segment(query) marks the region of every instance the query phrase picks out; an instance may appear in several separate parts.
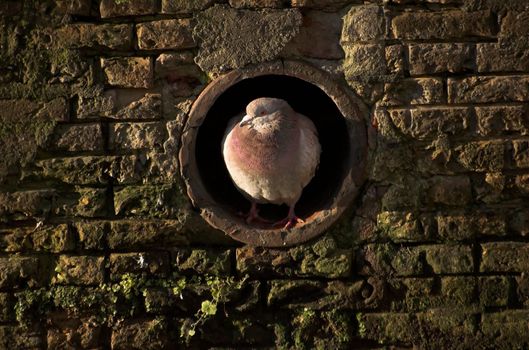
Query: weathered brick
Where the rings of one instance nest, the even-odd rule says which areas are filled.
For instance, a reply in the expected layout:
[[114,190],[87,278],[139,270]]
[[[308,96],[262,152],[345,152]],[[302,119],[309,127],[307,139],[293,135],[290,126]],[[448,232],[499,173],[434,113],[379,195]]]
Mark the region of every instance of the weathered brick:
[[101,250],[105,248],[106,234],[106,223],[102,221],[84,221],[73,224],[79,238],[79,245],[81,249],[86,250]]
[[423,248],[425,252],[426,261],[434,273],[439,274],[462,273],[472,273],[474,268],[472,250],[470,246],[458,245],[432,245],[430,246],[424,246]]
[[229,0],[230,7],[231,6],[235,8],[282,8],[284,5],[284,1],[280,0]]
[[506,219],[499,215],[492,213],[486,213],[482,214],[478,213],[474,213],[471,215],[441,215],[437,217],[438,234],[441,239],[460,241],[463,240],[471,240],[479,236],[503,236],[507,235],[507,230]]
[[485,243],[481,245],[482,251],[482,256],[480,270],[482,272],[519,272],[528,271],[529,267],[529,244],[518,242],[497,242],[495,243]]
[[526,40],[518,39],[520,40],[511,40],[501,41],[498,43],[485,43],[477,44],[477,67],[479,72],[501,72],[506,71],[513,72],[517,71],[522,72],[527,72],[529,69],[529,46]]
[[344,71],[346,78],[351,79],[358,77],[378,77],[386,74],[385,50],[383,45],[375,44],[350,44],[342,46],[345,52]]
[[468,12],[464,11],[426,12],[414,12],[401,13],[392,19],[391,26],[394,37],[400,39],[459,39],[469,37],[492,37],[494,34],[494,19],[491,12],[485,11]]
[[144,253],[116,253],[110,255],[110,279],[114,281],[120,280],[122,275],[126,273],[143,273],[152,276],[163,277],[167,275],[170,269],[169,254],[165,252],[146,252]]
[[383,39],[385,35],[385,17],[381,6],[375,5],[365,5],[361,6],[352,6],[343,18],[343,27],[341,41],[342,43],[350,43]]
[[104,216],[107,212],[107,193],[106,189],[100,188],[76,188],[75,192],[63,193],[54,203],[54,214],[61,216],[88,217],[97,217]]
[[392,83],[388,83],[384,85],[384,94],[383,103],[387,105],[406,105],[429,104],[442,103],[445,99],[442,80],[437,78],[417,78],[415,79],[408,79],[402,80]]
[[414,344],[418,344],[420,348],[432,347],[442,349],[454,348],[454,339],[458,339],[456,348],[465,349],[473,348],[476,343],[476,333],[478,330],[477,318],[476,312],[472,309],[458,307],[454,308],[439,308],[430,310],[416,314],[418,324],[419,334],[426,334],[431,335],[424,338],[416,336]]
[[472,196],[470,179],[466,176],[435,176],[429,180],[429,187],[427,195],[430,201],[436,204],[452,205],[453,206],[462,205],[460,206],[466,205],[471,202]]
[[469,108],[419,108],[421,109],[401,110],[392,110],[389,114],[395,126],[404,134],[420,140],[436,138],[439,134],[458,135],[464,134],[468,130],[471,116]]
[[111,90],[105,91],[99,91],[95,94],[86,94],[80,93],[76,108],[76,118],[81,119],[97,119],[103,116],[110,116],[114,112],[116,101],[116,95],[115,91]]
[[204,88],[204,81],[206,81],[204,74],[195,64],[184,64],[173,67],[157,67],[156,75],[166,81],[167,85],[166,92],[170,93],[172,97],[186,97],[196,95]]
[[71,152],[88,151],[103,151],[103,136],[101,126],[98,122],[93,124],[71,125],[61,125],[56,128],[51,143],[54,150],[62,150]]
[[189,51],[182,51],[184,52],[172,53],[163,53],[158,56],[155,63],[155,71],[157,74],[161,72],[167,72],[172,70],[182,65],[191,64],[193,63],[193,53]]
[[14,299],[12,295],[7,293],[0,293],[0,322],[10,322],[14,320]]
[[501,24],[501,28],[498,36],[503,39],[510,39],[515,38],[525,37],[529,35],[529,29],[527,26],[529,19],[529,10],[526,6],[526,11],[509,11],[502,19]]
[[406,67],[406,63],[404,49],[404,45],[395,44],[397,45],[389,45],[385,47],[385,53],[386,63],[388,71],[387,74],[403,75],[405,71]]
[[448,78],[448,99],[450,103],[481,103],[504,102],[520,102],[529,101],[529,77],[525,76],[477,76],[465,78]]
[[387,237],[394,242],[410,242],[427,240],[431,238],[429,236],[430,232],[425,231],[419,216],[414,213],[406,212],[382,212],[377,215],[377,226],[382,232],[382,237]]
[[170,184],[168,185],[155,185],[131,186],[120,188],[116,188],[114,192],[114,206],[116,215],[157,217],[160,218],[174,218],[187,204],[187,200],[183,198],[179,190]]
[[67,344],[72,347],[85,349],[102,347],[105,339],[102,329],[103,328],[97,321],[96,317],[77,318],[61,313],[51,315],[48,319],[51,326],[47,330],[47,348],[51,349],[55,349],[63,347]]
[[131,24],[102,24],[80,23],[69,24],[55,31],[53,38],[56,42],[62,46],[72,48],[90,48],[118,50],[126,50],[132,48],[133,28]]
[[54,190],[33,190],[29,191],[7,192],[0,192],[0,221],[4,221],[5,218],[9,217],[16,220],[21,218],[34,217],[40,218],[47,217],[52,208],[52,202],[55,192]]
[[36,257],[27,257],[13,256],[11,257],[0,257],[0,289],[10,289],[18,287],[39,287],[48,279],[46,268],[44,265],[45,262]]
[[36,325],[31,325],[30,327],[18,325],[17,326],[9,325],[2,325],[0,328],[0,349],[4,350],[17,349],[40,349],[45,348],[43,327]]
[[113,86],[132,88],[150,88],[153,84],[153,65],[151,59],[147,57],[131,57],[127,58],[101,58],[101,64],[107,83]]
[[396,342],[410,344],[415,337],[418,327],[418,323],[414,314],[408,313],[386,313],[357,313],[357,319],[362,331],[361,335],[363,339],[371,339],[383,343],[394,343]]
[[205,249],[194,249],[180,248],[172,251],[172,260],[177,270],[182,273],[222,275],[228,275],[231,271],[231,250]]
[[472,48],[469,44],[412,44],[409,48],[409,70],[412,75],[443,73],[447,72],[452,73],[459,73],[472,70],[474,67],[474,56]]
[[504,169],[504,163],[505,151],[503,143],[499,142],[471,142],[456,148],[458,162],[467,170],[478,172],[489,171],[500,171]]
[[100,4],[100,9],[101,17],[104,18],[126,16],[146,15],[155,14],[159,11],[159,0],[129,0],[125,1],[107,0],[102,0]]
[[499,348],[499,347],[507,349],[522,348],[529,342],[529,334],[527,331],[527,321],[529,317],[529,310],[506,310],[506,311],[490,313],[483,313],[481,321],[481,330],[485,336],[491,339],[492,346]]
[[479,277],[479,286],[480,304],[485,307],[504,307],[508,306],[510,290],[511,288],[511,281],[509,277],[503,276],[491,276],[487,277]]
[[515,277],[516,285],[516,293],[517,301],[526,308],[529,306],[529,273],[525,272],[522,272],[521,275]]
[[317,9],[321,10],[336,11],[342,8],[351,2],[348,0],[290,0],[292,7],[307,8]]
[[525,195],[529,194],[529,175],[527,174],[525,175],[519,175],[515,177],[514,185],[518,190],[520,193]]
[[78,285],[98,285],[104,282],[104,271],[105,259],[104,257],[90,256],[72,256],[60,255],[57,266],[55,270],[54,282],[60,284],[64,283]]
[[170,347],[172,343],[170,342],[169,337],[168,327],[166,322],[157,318],[155,319],[146,319],[128,320],[119,324],[112,330],[111,341],[111,348],[117,350],[124,350],[136,348],[149,349],[164,349]]
[[196,0],[192,1],[184,0],[162,0],[162,13],[167,14],[171,14],[190,13],[203,10],[210,6],[216,2],[216,0]]
[[310,11],[304,15],[303,22],[298,35],[293,38],[285,48],[286,52],[290,54],[323,59],[341,59],[344,55],[343,51],[339,43],[341,28],[341,19],[340,14],[315,11]]
[[115,123],[110,126],[109,145],[109,149],[133,149],[162,150],[167,137],[167,133],[165,123],[159,122],[146,122],[144,123]]
[[147,220],[135,221],[121,220],[111,222],[110,230],[108,236],[108,246],[112,249],[127,249],[145,247],[163,247],[167,244],[178,245],[189,245],[188,237],[184,233],[183,224],[176,220],[163,220],[151,221]]
[[[130,102],[128,101],[122,101],[123,106],[119,105],[118,104],[116,113],[111,116],[112,118],[121,120],[132,119],[148,120],[149,119],[158,119],[162,117],[162,101],[161,94],[155,93],[147,93],[140,95],[142,96]],[[118,103],[120,102],[118,98]]]
[[515,166],[521,168],[525,168],[529,167],[529,142],[527,141],[513,141],[513,158]]
[[478,134],[484,136],[496,136],[517,133],[515,134],[525,135],[529,134],[529,109],[524,105],[516,105],[512,106],[491,106],[475,107]]
[[142,23],[137,26],[138,47],[143,50],[171,49],[176,50],[190,48],[194,47],[195,45],[192,35],[191,19],[171,19],[169,20],[162,20]]
[[75,15],[86,16],[90,15],[91,4],[91,0],[58,0],[54,3],[56,3],[57,9],[59,13],[64,14]]

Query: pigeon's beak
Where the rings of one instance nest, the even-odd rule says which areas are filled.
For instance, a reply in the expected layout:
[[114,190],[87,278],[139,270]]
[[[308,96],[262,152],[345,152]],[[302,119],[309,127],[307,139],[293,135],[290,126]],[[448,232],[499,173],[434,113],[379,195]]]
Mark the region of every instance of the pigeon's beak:
[[239,124],[240,127],[243,127],[250,124],[251,118],[250,116],[246,115],[245,115]]

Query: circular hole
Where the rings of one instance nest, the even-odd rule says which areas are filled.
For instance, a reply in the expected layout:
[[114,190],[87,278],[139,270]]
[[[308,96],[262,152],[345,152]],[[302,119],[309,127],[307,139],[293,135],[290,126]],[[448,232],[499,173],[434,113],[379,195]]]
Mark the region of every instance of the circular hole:
[[[195,155],[200,176],[206,189],[218,205],[222,206],[234,216],[234,220],[243,220],[238,213],[247,213],[251,203],[243,197],[233,184],[225,165],[221,151],[222,140],[230,119],[244,111],[248,103],[258,97],[271,97],[285,99],[295,111],[309,117],[317,128],[322,151],[319,166],[313,179],[304,189],[302,196],[296,205],[296,214],[305,221],[322,209],[328,209],[343,179],[344,173],[343,167],[350,148],[345,120],[335,104],[319,87],[298,78],[282,75],[265,75],[244,80],[230,87],[215,101],[198,130]],[[260,213],[264,218],[273,221],[279,221],[287,216],[288,206],[267,205],[259,205]],[[277,227],[262,224],[258,227],[265,229],[277,229]]]
[[[311,66],[298,62],[284,61],[230,72],[213,81],[201,94],[194,103],[184,128],[179,156],[182,175],[190,198],[205,220],[213,226],[222,230],[235,239],[256,246],[281,247],[304,242],[324,232],[345,210],[352,202],[365,178],[365,167],[368,149],[367,135],[368,131],[364,118],[368,113],[358,98],[336,83],[325,73]],[[248,103],[259,97],[271,97],[285,99],[294,110],[310,118],[317,128],[322,149],[319,166],[311,182],[304,188],[303,193],[295,208],[296,214],[305,221],[288,230],[269,224],[247,224],[241,214],[249,212],[250,204],[236,188],[229,175],[222,156],[222,142],[229,120],[244,111]],[[287,217],[288,207],[271,205],[259,205],[261,217],[273,221],[278,221]]]

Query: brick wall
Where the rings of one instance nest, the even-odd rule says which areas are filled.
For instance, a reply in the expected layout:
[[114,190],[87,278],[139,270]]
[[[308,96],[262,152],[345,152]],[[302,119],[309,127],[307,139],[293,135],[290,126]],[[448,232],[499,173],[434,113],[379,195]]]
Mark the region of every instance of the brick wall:
[[[356,348],[509,349],[529,346],[529,206],[529,109],[529,4],[524,0],[229,0],[77,0],[1,1],[0,7],[0,349],[41,348],[111,349],[210,348]],[[374,131],[366,181],[357,200],[335,226],[311,242],[281,250],[246,246],[207,225],[185,195],[177,159],[181,131],[193,101],[213,79],[232,70],[280,59],[299,60],[318,67],[364,101],[371,113],[364,118]]]

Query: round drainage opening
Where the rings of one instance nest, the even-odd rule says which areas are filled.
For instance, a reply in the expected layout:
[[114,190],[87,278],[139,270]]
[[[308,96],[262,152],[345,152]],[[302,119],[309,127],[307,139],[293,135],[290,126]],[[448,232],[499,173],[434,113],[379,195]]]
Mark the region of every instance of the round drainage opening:
[[[245,70],[232,72],[212,82],[194,103],[184,130],[180,155],[181,169],[192,203],[201,210],[201,214],[211,225],[224,231],[235,239],[252,245],[278,247],[304,242],[318,235],[330,226],[353,200],[364,177],[364,169],[367,152],[367,136],[360,103],[344,91],[323,72],[306,65],[295,63],[288,70],[288,65],[274,66],[268,69]],[[248,213],[251,204],[236,188],[229,175],[222,156],[221,144],[230,119],[244,111],[247,104],[258,97],[274,97],[286,100],[295,111],[309,117],[317,128],[322,149],[319,166],[313,179],[304,189],[302,195],[295,208],[297,215],[305,221],[288,230],[270,224],[246,223],[241,213]],[[262,203],[259,207],[261,217],[275,222],[287,217],[288,207]]]

